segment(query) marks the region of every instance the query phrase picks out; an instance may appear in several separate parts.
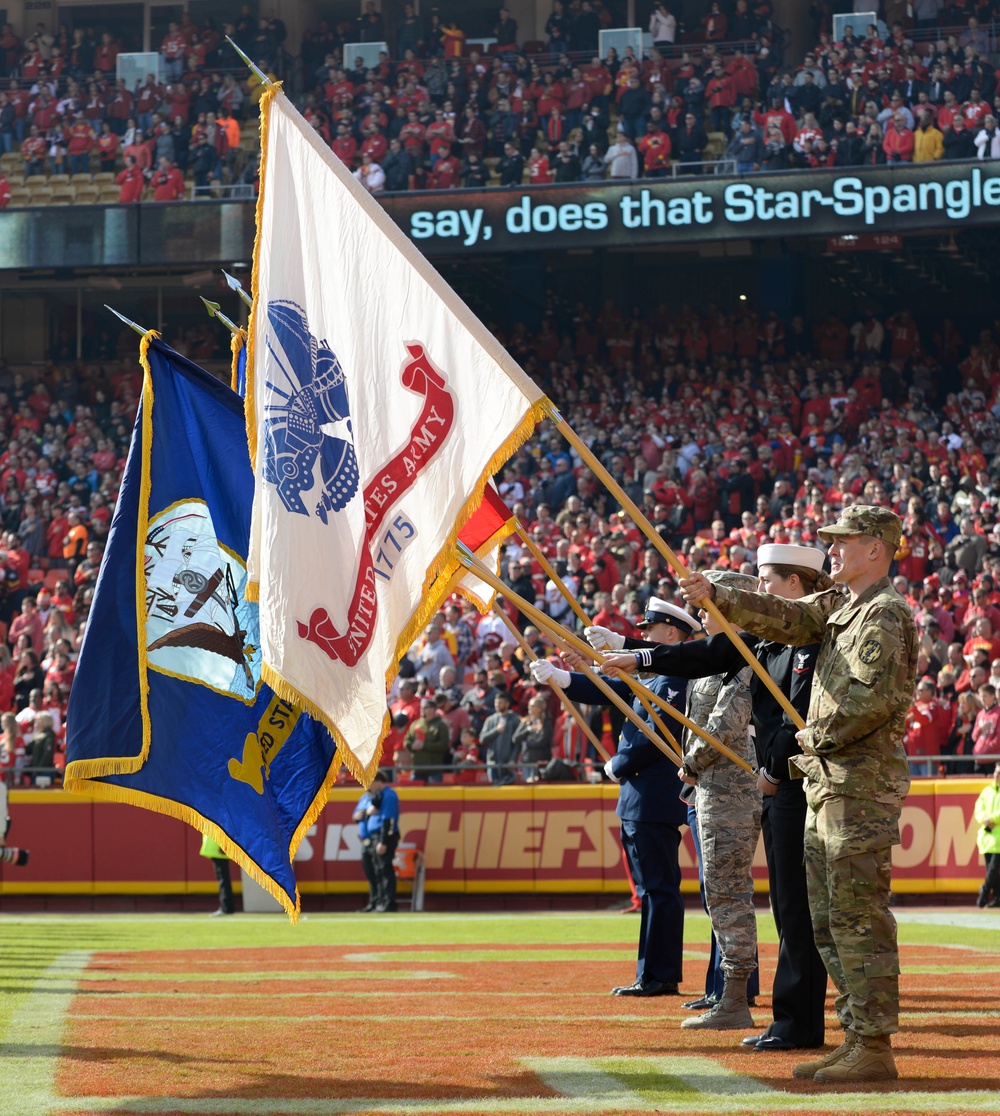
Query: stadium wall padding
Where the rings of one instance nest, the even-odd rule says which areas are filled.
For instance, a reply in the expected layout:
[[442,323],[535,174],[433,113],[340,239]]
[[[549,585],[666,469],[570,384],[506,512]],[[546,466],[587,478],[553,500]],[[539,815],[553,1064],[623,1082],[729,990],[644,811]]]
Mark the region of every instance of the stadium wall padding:
[[[400,786],[402,841],[415,843],[426,855],[426,888],[429,893],[626,893],[613,785],[528,785],[495,788],[480,785]],[[26,868],[0,867],[0,895],[174,895],[215,893],[215,884],[209,864],[198,855],[200,837],[182,822],[132,806],[95,801],[56,790],[21,790],[10,792],[11,831],[8,842],[31,849],[31,860]],[[894,848],[894,890],[900,893],[971,893],[977,891],[985,870],[977,846],[973,807],[985,778],[916,779],[901,814],[901,843]],[[301,894],[363,893],[367,890],[360,864],[360,844],[350,816],[361,789],[338,787],[295,858]],[[697,873],[690,833],[685,828],[681,854],[685,892],[697,892]],[[756,890],[768,890],[763,844],[758,845],[754,868]]]

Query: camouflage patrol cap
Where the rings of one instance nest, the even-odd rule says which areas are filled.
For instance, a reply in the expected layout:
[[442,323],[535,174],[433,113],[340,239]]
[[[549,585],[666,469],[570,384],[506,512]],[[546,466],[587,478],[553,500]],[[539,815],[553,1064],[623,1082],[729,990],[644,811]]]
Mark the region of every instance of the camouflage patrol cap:
[[843,509],[837,523],[820,528],[818,532],[819,537],[828,543],[836,536],[864,535],[880,539],[898,549],[902,534],[902,521],[899,516],[890,510],[881,506],[856,504]]

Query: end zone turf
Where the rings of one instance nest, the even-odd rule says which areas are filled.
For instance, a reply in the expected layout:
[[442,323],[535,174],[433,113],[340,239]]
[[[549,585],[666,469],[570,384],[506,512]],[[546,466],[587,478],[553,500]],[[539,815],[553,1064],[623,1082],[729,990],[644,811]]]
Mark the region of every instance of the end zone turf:
[[[0,918],[0,1112],[48,1116],[94,1113],[216,1114],[465,1113],[824,1113],[996,1112],[1000,1075],[997,1047],[1000,917],[979,912],[927,914],[903,911],[903,1019],[895,1050],[903,1080],[858,1091],[825,1089],[789,1076],[798,1054],[744,1054],[737,1033],[681,1032],[681,1000],[625,1001],[608,996],[608,988],[632,973],[635,921],[615,914],[391,916],[312,916],[295,930],[277,918],[242,916],[223,922],[195,917],[11,916]],[[685,988],[696,992],[703,977],[707,919],[690,917]],[[769,919],[761,918],[763,985],[769,987],[776,952]],[[769,1019],[765,996],[754,1013],[762,1025]]]

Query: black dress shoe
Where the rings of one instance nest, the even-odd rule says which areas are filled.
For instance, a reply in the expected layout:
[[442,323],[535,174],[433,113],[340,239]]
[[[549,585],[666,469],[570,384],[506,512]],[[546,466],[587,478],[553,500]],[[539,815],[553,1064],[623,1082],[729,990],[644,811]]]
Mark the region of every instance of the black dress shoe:
[[374,908],[377,913],[397,912],[397,907],[396,903],[386,904],[380,903]]
[[704,1011],[713,1007],[718,1001],[715,997],[706,995],[698,999],[690,1001],[684,1002],[682,1006],[687,1010]]
[[363,906],[359,909],[358,913],[369,913],[376,910],[376,904],[373,902],[368,902]]
[[753,1045],[754,1052],[776,1052],[796,1050],[801,1048],[799,1044],[791,1042],[775,1035],[766,1035],[761,1037],[757,1043]]
[[759,1042],[765,1039],[769,1038],[769,1033],[765,1032],[762,1034],[754,1035],[746,1037],[741,1040],[741,1045],[745,1047],[754,1047]]
[[612,994],[618,996],[641,996],[645,997],[667,995],[679,995],[678,983],[672,982],[644,981],[638,980],[631,985],[617,987],[612,990]]

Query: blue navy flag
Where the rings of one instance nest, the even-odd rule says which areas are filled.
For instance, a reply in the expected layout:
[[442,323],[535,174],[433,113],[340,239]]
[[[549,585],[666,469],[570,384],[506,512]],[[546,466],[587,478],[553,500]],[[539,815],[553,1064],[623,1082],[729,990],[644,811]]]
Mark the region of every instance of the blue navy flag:
[[146,377],[125,472],[80,656],[68,711],[66,790],[133,804],[183,819],[211,838],[285,907],[294,922],[300,907],[291,858],[325,803],[339,764],[336,745],[326,728],[262,684],[258,606],[244,595],[254,480],[249,459],[242,399],[230,389],[147,333],[139,350]]

